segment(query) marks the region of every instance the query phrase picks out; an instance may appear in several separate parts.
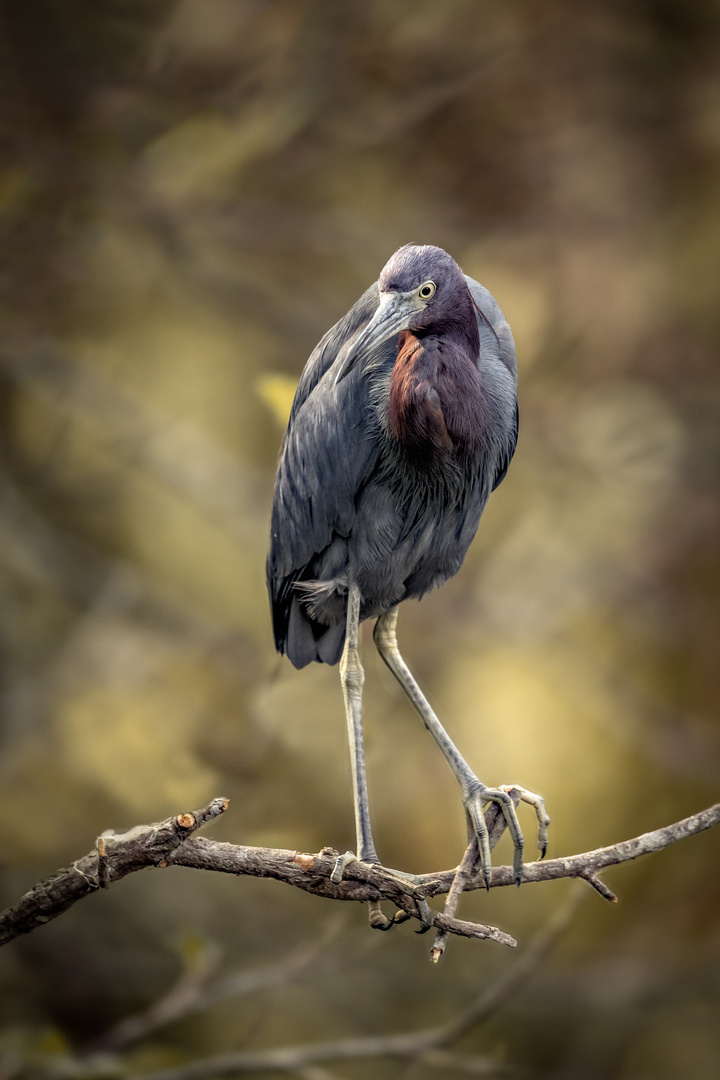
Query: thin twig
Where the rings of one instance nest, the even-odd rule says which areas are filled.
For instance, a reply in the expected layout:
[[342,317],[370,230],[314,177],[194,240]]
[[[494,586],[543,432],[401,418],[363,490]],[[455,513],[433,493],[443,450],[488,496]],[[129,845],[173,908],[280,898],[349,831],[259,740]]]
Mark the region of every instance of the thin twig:
[[[458,867],[448,893],[443,911],[444,916],[454,917],[462,893],[471,879],[479,858],[479,846],[477,837],[473,835]],[[488,832],[489,847],[492,852],[501,837],[505,827],[505,819],[499,804],[493,802],[484,815]],[[446,929],[438,929],[430,953],[431,961],[436,964],[444,953],[449,933]],[[520,800],[520,791],[514,787],[509,792],[515,806]],[[437,917],[433,925],[438,926]]]
[[[447,916],[453,917],[466,882],[470,880],[479,854],[479,847],[477,838],[473,836],[458,867],[447,895],[443,913]],[[430,956],[433,963],[437,963],[443,954],[445,949],[448,937],[448,930],[438,929],[432,946],[430,950]]]
[[610,902],[617,903],[617,897],[601,879],[597,875],[589,869],[580,872],[578,877],[588,882],[602,897]]

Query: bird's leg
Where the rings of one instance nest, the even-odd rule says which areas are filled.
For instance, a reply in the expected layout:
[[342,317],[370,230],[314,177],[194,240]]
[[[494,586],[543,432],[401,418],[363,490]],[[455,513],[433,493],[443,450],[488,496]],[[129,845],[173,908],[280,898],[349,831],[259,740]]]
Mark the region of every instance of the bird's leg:
[[[354,860],[380,865],[373,841],[370,825],[362,727],[362,689],[364,681],[364,672],[359,658],[358,641],[360,606],[360,593],[357,585],[351,584],[348,591],[346,638],[340,665],[340,674],[346,710],[352,773],[355,815],[357,854],[347,852],[338,858],[331,877],[334,882],[340,881],[345,867]],[[400,919],[389,919],[381,912],[379,901],[369,901],[369,923],[374,929],[387,930]],[[433,922],[427,901],[417,901],[424,929],[429,929]],[[397,871],[390,871],[397,879],[417,885],[418,880],[412,875]]]
[[345,644],[340,664],[340,675],[346,711],[352,774],[357,846],[357,856],[362,862],[379,863],[370,827],[362,727],[362,689],[364,681],[364,672],[360,662],[358,650],[358,635],[360,608],[360,593],[356,584],[350,584],[348,590],[346,634]]
[[[489,887],[490,861],[490,848],[483,810],[484,804],[492,801],[500,805],[514,845],[514,871],[516,883],[521,884],[524,841],[513,802],[507,792],[501,788],[489,788],[480,782],[465,761],[437,718],[399,652],[396,635],[397,606],[377,619],[374,631],[375,643],[382,658],[405,691],[432,736],[441,750],[461,787],[463,804],[466,812],[469,830],[478,838],[481,866],[485,882]],[[539,797],[532,796],[540,824],[541,838],[545,836],[548,820],[542,805],[542,816]]]

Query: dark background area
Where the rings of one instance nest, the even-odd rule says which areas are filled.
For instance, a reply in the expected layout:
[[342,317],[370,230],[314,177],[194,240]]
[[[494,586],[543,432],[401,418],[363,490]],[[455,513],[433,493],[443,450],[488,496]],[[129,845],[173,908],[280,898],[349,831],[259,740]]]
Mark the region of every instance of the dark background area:
[[[0,9],[1,152],[0,563],[2,900],[9,904],[38,879],[89,850],[100,831],[158,819],[228,794],[232,809],[208,834],[229,841],[309,850],[353,845],[349,771],[338,671],[318,666],[298,673],[274,656],[263,575],[274,465],[295,383],[310,350],[405,241],[439,244],[494,293],[514,329],[519,354],[521,427],[517,455],[458,578],[400,614],[400,645],[443,720],[485,783],[517,782],[544,794],[553,819],[550,855],[574,854],[669,823],[714,801],[720,777],[720,570],[718,476],[720,469],[720,7],[711,1],[354,3],[289,0],[5,0]],[[397,1031],[444,1022],[519,960],[494,944],[453,940],[437,969],[427,962],[428,937],[371,934],[360,905],[343,909],[276,884],[177,870],[138,874],[9,947],[0,955],[0,1046],[7,1078],[87,1044],[129,1013],[146,1010],[186,971],[214,962],[218,975],[275,964],[304,944],[330,938],[301,973],[154,1031],[120,1058],[119,1068],[146,1071],[222,1051]],[[717,835],[709,834],[605,875],[622,900],[616,908],[589,894],[566,935],[508,1006],[462,1044],[536,1076],[634,1079],[715,1078],[720,1054],[720,878]],[[376,839],[384,863],[421,873],[457,864],[465,827],[453,777],[365,641],[368,766]],[[502,926],[525,947],[572,891],[561,882],[464,898],[459,915]],[[334,1076],[367,1076],[367,1066],[343,1064]],[[400,1074],[392,1063],[371,1066],[379,1077]]]

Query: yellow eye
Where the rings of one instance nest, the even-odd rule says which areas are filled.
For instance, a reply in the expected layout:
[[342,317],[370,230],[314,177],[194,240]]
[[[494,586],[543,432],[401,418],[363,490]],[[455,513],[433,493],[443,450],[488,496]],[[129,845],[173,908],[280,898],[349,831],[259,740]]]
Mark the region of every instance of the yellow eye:
[[420,286],[418,293],[419,297],[424,300],[429,300],[436,293],[436,285],[431,279]]

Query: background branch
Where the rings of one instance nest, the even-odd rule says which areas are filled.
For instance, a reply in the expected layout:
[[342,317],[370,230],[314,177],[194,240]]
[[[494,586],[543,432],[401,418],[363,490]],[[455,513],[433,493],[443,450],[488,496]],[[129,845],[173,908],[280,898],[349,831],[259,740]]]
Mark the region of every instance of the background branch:
[[413,1064],[470,1075],[503,1075],[511,1070],[504,1063],[486,1055],[459,1053],[451,1049],[461,1038],[486,1021],[531,977],[556,941],[570,924],[584,892],[578,886],[532,942],[520,960],[501,977],[487,987],[456,1017],[449,1022],[435,1027],[395,1034],[346,1039],[254,1052],[237,1052],[198,1060],[188,1065],[146,1075],[142,1080],[209,1080],[214,1077],[255,1072],[279,1071],[292,1072],[306,1080],[330,1080],[334,1075],[319,1067],[319,1063],[336,1061],[379,1058],[395,1058]]
[[128,1016],[83,1046],[81,1057],[87,1059],[94,1055],[111,1053],[126,1049],[161,1028],[193,1014],[205,1011],[218,1003],[231,999],[235,1000],[286,987],[302,977],[321,957],[345,921],[334,917],[323,933],[313,941],[302,944],[277,963],[247,970],[235,971],[221,977],[216,977],[216,970],[221,958],[220,949],[214,944],[207,944],[198,957],[185,967],[177,981],[170,990],[143,1012]]

